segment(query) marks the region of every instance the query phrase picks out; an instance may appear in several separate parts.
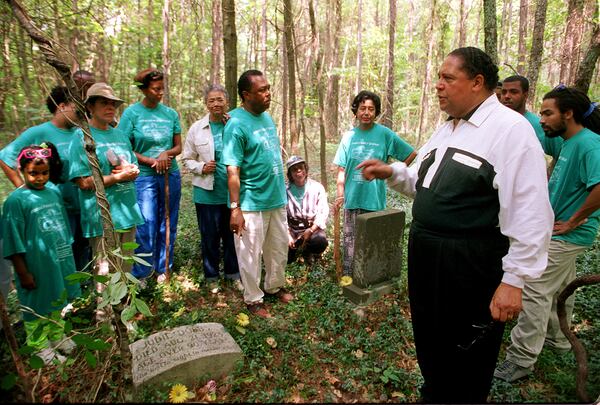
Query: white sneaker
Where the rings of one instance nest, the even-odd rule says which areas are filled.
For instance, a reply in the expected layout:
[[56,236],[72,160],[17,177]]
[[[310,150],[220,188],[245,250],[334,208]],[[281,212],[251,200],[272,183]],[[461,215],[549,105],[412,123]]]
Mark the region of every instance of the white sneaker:
[[243,284],[240,279],[237,279],[233,280],[233,285],[236,290],[240,292],[242,292],[244,291],[244,287]]
[[51,348],[46,348],[35,354],[41,358],[46,366],[54,365],[54,361],[55,359],[60,363],[66,362],[66,358]]
[[76,346],[72,339],[62,336],[64,337],[56,341],[50,341],[50,344],[51,348],[55,349],[67,355],[71,354],[75,348]]
[[162,284],[166,282],[167,281],[167,277],[165,273],[161,273],[157,278],[157,282],[158,284]]
[[216,282],[210,282],[208,286],[209,289],[212,294],[216,294],[220,291],[219,287],[219,283],[215,281]]

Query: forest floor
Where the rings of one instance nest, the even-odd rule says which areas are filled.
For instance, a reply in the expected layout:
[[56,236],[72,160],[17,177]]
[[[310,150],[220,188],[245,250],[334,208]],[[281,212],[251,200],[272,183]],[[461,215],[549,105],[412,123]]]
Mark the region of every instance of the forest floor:
[[[331,245],[319,262],[310,267],[297,263],[288,266],[286,273],[287,286],[296,299],[287,305],[272,301],[266,303],[274,317],[268,320],[250,315],[250,324],[240,331],[236,323],[237,314],[247,312],[240,293],[223,282],[220,293],[212,294],[203,279],[199,248],[199,238],[190,187],[184,186],[175,261],[176,271],[169,285],[150,284],[141,294],[152,310],[153,317],[138,317],[132,341],[164,329],[201,322],[220,322],[241,347],[244,356],[230,375],[218,381],[215,399],[208,397],[205,380],[188,387],[194,398],[189,402],[326,402],[351,403],[418,402],[418,388],[422,381],[415,355],[407,295],[405,263],[402,276],[395,281],[395,290],[366,306],[358,308],[345,299],[336,278]],[[118,351],[114,344],[110,349],[96,352],[97,364],[93,368],[85,361],[83,351],[77,351],[61,366],[30,370],[29,374],[35,383],[35,400],[42,402],[120,402],[131,398],[131,393],[124,392]],[[495,380],[489,401],[520,403],[531,402],[558,403],[577,402],[575,387],[576,362],[572,352],[563,354],[544,349],[532,376],[512,384]],[[600,287],[592,286],[578,290],[573,326],[588,352],[590,372],[588,391],[594,399],[600,391]],[[136,398],[142,402],[166,402],[174,381],[143,389]],[[600,240],[578,260],[578,274],[598,273]],[[14,371],[5,339],[0,342],[0,377]],[[24,397],[18,384],[9,391],[0,391],[0,402],[22,402]],[[109,329],[89,326],[86,331],[107,342],[115,341]],[[388,206],[407,209],[409,203],[394,194],[388,198]],[[8,299],[14,316],[18,317],[14,292]],[[512,323],[507,325],[500,360],[508,340]],[[24,336],[21,324],[16,324],[18,339],[23,344]],[[89,309],[82,308],[78,316],[92,315]],[[187,177],[181,184],[189,184]]]

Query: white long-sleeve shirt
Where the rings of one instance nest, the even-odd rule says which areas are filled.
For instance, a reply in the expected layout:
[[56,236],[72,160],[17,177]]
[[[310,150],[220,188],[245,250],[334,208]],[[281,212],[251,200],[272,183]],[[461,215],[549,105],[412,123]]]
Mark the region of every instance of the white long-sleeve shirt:
[[388,185],[392,188],[414,198],[413,219],[426,228],[458,233],[498,226],[501,233],[509,239],[509,251],[502,261],[504,273],[502,282],[522,289],[526,279],[539,277],[547,266],[547,253],[552,231],[554,218],[548,195],[546,165],[543,152],[533,129],[523,116],[500,104],[492,93],[466,121],[461,119],[455,127],[452,119],[443,124],[419,151],[416,164],[408,169],[402,162],[392,164],[393,174],[388,180]]

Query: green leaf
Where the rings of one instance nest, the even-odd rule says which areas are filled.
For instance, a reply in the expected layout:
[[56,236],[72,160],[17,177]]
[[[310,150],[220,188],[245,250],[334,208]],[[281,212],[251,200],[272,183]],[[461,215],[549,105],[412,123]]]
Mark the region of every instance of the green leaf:
[[115,284],[120,281],[121,277],[121,273],[120,272],[116,272],[111,275],[111,283],[114,284]]
[[146,316],[152,316],[152,314],[147,304],[142,300],[138,298],[135,298],[134,303],[135,306],[139,312]]
[[29,364],[32,369],[40,369],[44,367],[44,363],[42,359],[38,356],[33,354],[29,361]]
[[64,324],[64,334],[68,334],[72,331],[73,327],[72,322],[68,320],[66,320]]
[[106,283],[111,279],[107,276],[103,275],[94,275],[93,277],[96,282],[101,283]]
[[246,333],[246,329],[238,325],[235,326],[235,327],[237,331],[243,335],[247,334]]
[[91,275],[93,274],[82,272],[75,272],[65,277],[66,280],[71,281],[75,281],[86,280],[94,276]]
[[139,244],[135,242],[124,242],[122,245],[122,249],[125,250],[135,250],[138,246],[139,248]]
[[151,253],[136,253],[135,256],[142,257],[148,257],[154,255]]
[[34,352],[35,350],[35,348],[31,346],[25,345],[27,346],[23,346],[18,349],[18,353],[21,355],[28,355]]
[[0,388],[7,391],[13,388],[16,383],[17,379],[16,375],[12,373],[9,374],[4,376],[0,384]]
[[127,279],[133,283],[138,284],[139,284],[140,281],[134,276],[130,273],[126,272],[125,275]]
[[136,313],[136,308],[132,306],[127,306],[122,310],[121,315],[121,319],[123,323],[124,323],[132,318]]
[[131,258],[136,262],[145,266],[150,267],[151,267],[151,264],[137,256],[137,255],[131,256]]
[[113,288],[111,288],[110,295],[110,300],[112,305],[115,305],[120,303],[123,297],[125,297],[127,293],[127,286],[124,282],[120,281],[113,285]]
[[86,361],[91,368],[95,368],[97,361],[96,357],[89,351],[85,351],[84,355]]

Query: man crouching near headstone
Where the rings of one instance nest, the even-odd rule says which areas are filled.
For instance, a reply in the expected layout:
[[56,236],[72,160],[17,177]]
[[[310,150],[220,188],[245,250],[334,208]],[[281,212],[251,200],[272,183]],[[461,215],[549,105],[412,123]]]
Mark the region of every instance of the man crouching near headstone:
[[521,310],[521,293],[526,280],[539,277],[545,268],[553,218],[548,196],[544,155],[533,129],[524,117],[500,104],[494,92],[498,80],[497,67],[486,53],[477,48],[467,47],[453,50],[442,63],[436,87],[440,108],[450,116],[419,151],[416,164],[409,168],[400,162],[389,165],[373,159],[359,164],[366,179],[387,178],[389,186],[414,198],[413,216],[408,245],[408,280],[412,322],[418,361],[424,380],[421,390],[422,400],[427,403],[485,403],[487,399],[506,321],[514,319]]

